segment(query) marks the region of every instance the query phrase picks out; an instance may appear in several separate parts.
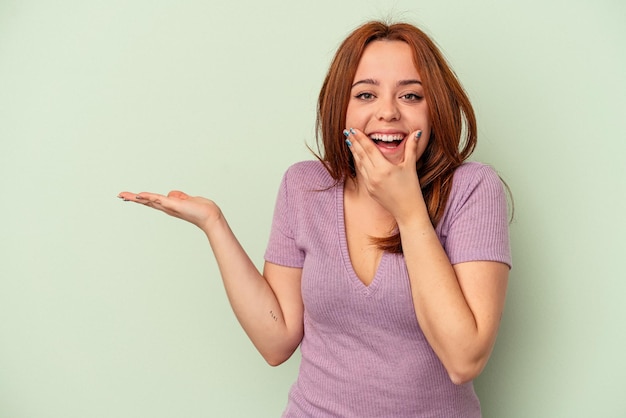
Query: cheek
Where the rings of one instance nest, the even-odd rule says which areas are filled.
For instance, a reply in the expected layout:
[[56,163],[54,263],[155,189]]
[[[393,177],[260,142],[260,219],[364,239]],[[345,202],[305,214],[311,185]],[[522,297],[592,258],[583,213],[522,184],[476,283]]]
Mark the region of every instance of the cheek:
[[363,109],[361,109],[357,106],[353,106],[349,104],[347,108],[346,115],[346,119],[345,123],[347,128],[352,128],[363,129],[365,124],[368,119],[367,112]]
[[431,124],[428,118],[420,115],[419,116],[414,118],[413,123],[421,127],[421,129],[425,130],[430,129]]
[[356,120],[352,114],[347,114],[346,117],[345,124],[346,128],[358,128],[356,121]]
[[416,108],[408,109],[404,115],[405,119],[411,127],[417,129],[421,129],[425,133],[431,132],[431,122],[427,107],[425,106],[419,106]]

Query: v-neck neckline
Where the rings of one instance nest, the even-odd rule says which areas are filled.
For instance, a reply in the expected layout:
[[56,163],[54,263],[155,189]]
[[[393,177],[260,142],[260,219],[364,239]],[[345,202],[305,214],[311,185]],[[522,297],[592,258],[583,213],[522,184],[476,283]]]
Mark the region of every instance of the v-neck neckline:
[[338,218],[338,233],[343,262],[349,277],[355,288],[366,295],[372,294],[379,286],[381,280],[380,276],[380,272],[384,269],[387,262],[387,252],[383,251],[377,267],[374,276],[369,284],[365,284],[357,275],[351,260],[348,248],[346,227],[345,220],[345,182],[341,182],[336,189],[336,202]]

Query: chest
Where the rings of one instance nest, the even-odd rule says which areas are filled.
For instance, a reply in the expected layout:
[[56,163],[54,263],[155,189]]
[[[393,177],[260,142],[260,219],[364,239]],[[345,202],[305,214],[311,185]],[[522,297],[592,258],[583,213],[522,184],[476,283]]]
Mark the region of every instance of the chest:
[[345,230],[348,258],[356,276],[365,286],[369,286],[373,281],[380,264],[383,253],[373,242],[371,238],[382,235],[375,233],[372,228],[364,227],[364,224],[357,219],[346,219],[346,223]]
[[[302,274],[301,290],[305,309],[305,327],[314,326],[318,332],[357,334],[376,332],[375,330],[403,330],[414,333],[417,324],[408,275],[403,257],[399,255],[386,253],[381,254],[376,271],[370,270],[371,276],[367,285],[358,277],[348,257],[347,247],[338,248],[337,254],[329,257],[326,252],[310,252],[306,253]],[[359,269],[361,275],[365,270]]]
[[417,325],[406,264],[403,255],[384,253],[371,244],[371,236],[388,236],[390,225],[383,223],[373,223],[370,214],[363,210],[356,210],[349,205],[346,211],[343,206],[344,201],[342,190],[329,190],[322,193],[311,194],[304,205],[299,206],[295,228],[295,240],[304,257],[302,269],[302,295],[305,308],[305,324],[310,334],[312,326],[319,332],[341,333],[368,332],[374,329],[414,329]]
[[394,228],[395,224],[392,218],[386,213],[364,204],[346,194],[344,201],[344,222],[341,226],[344,230],[348,255],[352,268],[358,278],[365,286],[369,286],[373,281],[382,259],[383,251],[377,247],[374,239],[388,237]]

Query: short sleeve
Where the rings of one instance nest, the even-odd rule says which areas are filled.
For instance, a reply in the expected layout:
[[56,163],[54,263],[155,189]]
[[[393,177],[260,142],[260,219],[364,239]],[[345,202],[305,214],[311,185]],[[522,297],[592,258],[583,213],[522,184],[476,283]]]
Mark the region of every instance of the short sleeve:
[[453,185],[440,230],[443,246],[452,264],[471,261],[495,261],[504,263],[511,267],[512,263],[510,249],[508,223],[508,207],[504,185],[496,172],[491,167],[477,163],[467,163],[458,169],[453,178]]
[[296,242],[296,236],[295,219],[297,215],[293,208],[290,201],[289,178],[290,171],[288,170],[283,177],[279,189],[276,201],[269,241],[265,254],[265,260],[272,263],[289,267],[302,268],[304,261],[304,252],[298,246]]

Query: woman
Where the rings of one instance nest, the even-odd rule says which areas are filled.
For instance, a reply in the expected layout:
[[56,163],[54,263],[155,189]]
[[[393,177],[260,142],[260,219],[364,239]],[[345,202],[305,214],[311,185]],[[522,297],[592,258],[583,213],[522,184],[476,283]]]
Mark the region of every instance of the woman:
[[411,25],[370,22],[356,29],[340,46],[321,90],[318,106],[318,133],[323,146],[318,161],[299,162],[288,169],[280,186],[263,273],[259,273],[236,239],[215,202],[173,190],[166,196],[150,193],[121,193],[120,198],[141,203],[195,224],[206,233],[219,266],[230,303],[244,330],[269,364],[280,365],[300,346],[302,359],[299,376],[291,390],[284,417],[480,417],[480,407],[471,382],[483,369],[493,348],[503,308],[510,265],[505,192],[497,174],[487,165],[464,162],[477,144],[474,112],[464,91],[433,42],[423,32]]

